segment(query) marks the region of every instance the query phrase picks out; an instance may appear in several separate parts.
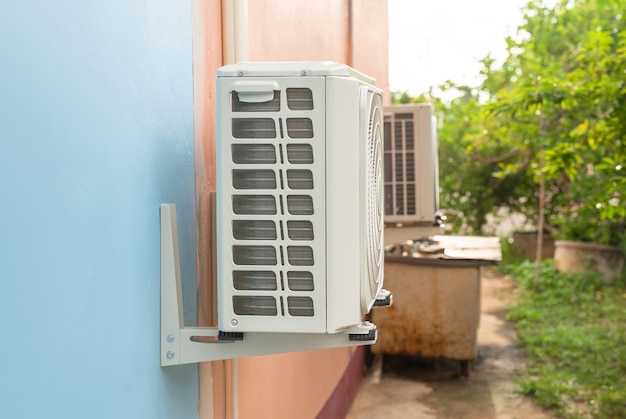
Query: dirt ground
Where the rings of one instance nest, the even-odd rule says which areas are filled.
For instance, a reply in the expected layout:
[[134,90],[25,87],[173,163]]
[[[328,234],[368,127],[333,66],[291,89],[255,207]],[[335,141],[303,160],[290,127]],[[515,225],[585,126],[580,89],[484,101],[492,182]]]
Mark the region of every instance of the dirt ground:
[[518,346],[514,329],[505,319],[505,306],[514,296],[514,285],[508,278],[496,275],[492,270],[485,270],[482,277],[481,292],[481,318],[477,336],[478,358],[470,363],[469,377],[462,377],[459,361],[423,359],[412,357],[389,355],[375,357],[366,376],[362,381],[356,398],[346,419],[450,418],[485,419],[494,418],[511,418],[525,419],[554,417],[550,413],[537,406],[528,398],[515,393],[514,372],[525,367],[526,356]]

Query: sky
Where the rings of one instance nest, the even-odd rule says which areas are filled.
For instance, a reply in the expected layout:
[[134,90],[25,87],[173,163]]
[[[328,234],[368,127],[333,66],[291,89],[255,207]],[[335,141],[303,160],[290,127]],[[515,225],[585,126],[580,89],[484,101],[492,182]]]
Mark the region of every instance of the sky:
[[407,91],[413,95],[418,95],[449,80],[462,84],[475,85],[479,82],[480,60],[491,52],[493,57],[502,60],[505,56],[505,39],[507,35],[514,35],[518,26],[523,22],[521,10],[528,0],[388,0],[389,26],[389,79],[391,91]]

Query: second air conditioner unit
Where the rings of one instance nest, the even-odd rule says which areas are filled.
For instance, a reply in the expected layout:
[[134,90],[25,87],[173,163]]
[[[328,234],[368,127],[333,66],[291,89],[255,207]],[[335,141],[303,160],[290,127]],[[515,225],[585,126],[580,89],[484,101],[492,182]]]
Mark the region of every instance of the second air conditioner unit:
[[390,294],[383,290],[383,109],[380,89],[376,88],[373,80],[347,66],[330,62],[281,62],[275,63],[242,63],[223,67],[217,71],[217,214],[218,328],[225,333],[255,332],[339,333],[358,327],[373,305],[388,302]]
[[385,210],[385,222],[397,224],[428,223],[432,225],[439,206],[438,153],[436,122],[430,104],[417,104],[415,105],[396,105],[386,106],[384,110],[384,126]]

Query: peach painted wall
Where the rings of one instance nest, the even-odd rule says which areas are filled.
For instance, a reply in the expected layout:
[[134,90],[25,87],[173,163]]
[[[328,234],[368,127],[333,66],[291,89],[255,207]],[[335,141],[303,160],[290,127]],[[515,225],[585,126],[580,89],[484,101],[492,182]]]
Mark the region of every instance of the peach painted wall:
[[352,30],[352,58],[350,65],[376,79],[376,85],[384,90],[384,105],[391,104],[388,79],[388,1],[374,0],[353,0],[351,9],[353,25]]
[[388,91],[388,8],[386,0],[318,0],[314,1],[296,0],[249,0],[249,59],[253,61],[328,60],[346,64],[376,79],[376,85],[386,91],[384,99],[386,105],[391,103]]
[[[387,60],[388,61],[387,0],[248,0],[249,38],[249,61],[329,60],[347,64],[368,75],[377,79],[377,85],[385,91],[384,100],[389,104]],[[200,364],[200,418],[232,417],[261,419],[266,418],[313,418],[319,413],[337,386],[353,356],[353,347],[246,358],[230,361]],[[215,188],[215,128],[214,113],[215,71],[222,63],[221,0],[193,0],[194,26],[194,85],[196,156],[196,187],[198,218],[198,325],[214,324],[210,259],[206,257],[211,253],[209,195]]]
[[[212,228],[211,193],[215,191],[215,148],[216,144],[215,107],[215,97],[216,71],[223,64],[222,49],[221,0],[192,0],[192,7],[194,107],[194,151],[196,206],[197,292],[197,326],[214,326],[216,322],[214,298],[212,255]],[[229,411],[232,418],[232,403],[224,402],[233,398],[226,398],[225,386],[213,383],[231,382],[231,375],[228,362],[206,362],[198,365],[199,383],[199,396],[198,407],[200,419],[211,419],[217,417],[226,417],[223,411]]]
[[238,364],[239,418],[314,418],[322,408],[332,393],[344,372],[351,358],[351,348],[339,348],[335,349],[301,352],[240,359]]
[[249,60],[254,61],[330,60],[347,64],[349,55],[348,35],[348,0],[317,0],[313,1],[295,0],[249,0]]

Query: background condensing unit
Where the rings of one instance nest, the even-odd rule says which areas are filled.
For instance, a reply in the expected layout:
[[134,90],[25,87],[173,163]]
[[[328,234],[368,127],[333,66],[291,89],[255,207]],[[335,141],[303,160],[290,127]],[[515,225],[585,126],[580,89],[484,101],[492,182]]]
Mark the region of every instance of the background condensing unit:
[[426,104],[416,105],[393,105],[384,107],[384,171],[385,222],[393,223],[433,222],[439,205],[438,158],[436,124],[431,105]]

